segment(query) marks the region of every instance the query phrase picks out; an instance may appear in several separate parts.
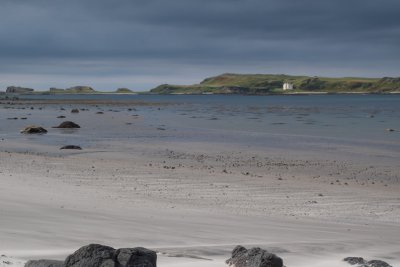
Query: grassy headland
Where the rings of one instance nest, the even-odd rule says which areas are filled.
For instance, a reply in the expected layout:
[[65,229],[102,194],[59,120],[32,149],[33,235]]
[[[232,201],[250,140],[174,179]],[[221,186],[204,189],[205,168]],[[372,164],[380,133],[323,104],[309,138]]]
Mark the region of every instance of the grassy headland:
[[[392,78],[388,77],[382,78],[359,78],[355,77],[335,78],[320,77],[281,75],[261,74],[234,74],[226,73],[218,76],[207,78],[198,84],[190,85],[177,85],[163,84],[149,91],[152,93],[161,94],[206,94],[210,93],[217,94],[251,94],[255,95],[270,94],[312,93],[383,93],[400,92],[400,78]],[[294,90],[283,91],[282,88],[285,81],[294,84]]]

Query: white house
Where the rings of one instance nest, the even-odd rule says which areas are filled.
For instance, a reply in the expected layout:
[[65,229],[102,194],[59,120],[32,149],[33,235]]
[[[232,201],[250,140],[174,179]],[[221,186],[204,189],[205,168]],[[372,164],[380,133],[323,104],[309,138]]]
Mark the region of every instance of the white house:
[[293,90],[293,85],[294,84],[290,83],[287,82],[283,84],[283,90]]

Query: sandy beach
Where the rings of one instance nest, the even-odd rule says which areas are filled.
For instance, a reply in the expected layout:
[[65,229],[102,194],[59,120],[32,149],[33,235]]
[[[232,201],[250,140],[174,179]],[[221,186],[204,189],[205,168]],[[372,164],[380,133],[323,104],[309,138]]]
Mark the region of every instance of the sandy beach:
[[[43,258],[62,259],[83,245],[98,243],[118,248],[142,246],[158,251],[158,266],[226,266],[225,261],[234,247],[240,244],[248,247],[259,246],[279,255],[287,266],[349,266],[341,259],[351,256],[385,260],[393,266],[400,265],[400,180],[400,170],[396,151],[383,160],[379,160],[379,151],[368,150],[377,157],[346,158],[334,153],[319,153],[311,151],[260,148],[221,142],[154,140],[150,142],[135,142],[125,143],[116,139],[105,140],[102,148],[85,148],[80,151],[62,151],[55,145],[36,145],[28,139],[19,141],[4,138],[0,143],[0,244],[1,266],[22,266],[26,260]],[[343,146],[342,150],[365,155],[365,151]],[[96,116],[92,110],[91,115],[83,114],[74,115],[76,120],[83,116]],[[119,116],[113,113],[114,123],[120,123]],[[39,110],[43,114],[50,115],[48,110]]]

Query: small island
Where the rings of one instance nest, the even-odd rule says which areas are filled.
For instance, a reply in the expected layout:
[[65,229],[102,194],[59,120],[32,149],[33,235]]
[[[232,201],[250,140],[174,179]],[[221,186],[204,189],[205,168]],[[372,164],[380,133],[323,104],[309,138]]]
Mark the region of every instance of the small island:
[[8,86],[5,92],[7,94],[20,94],[25,95],[30,94],[41,95],[45,95],[68,94],[134,94],[136,93],[127,88],[118,88],[117,90],[113,91],[106,92],[102,91],[98,91],[93,88],[89,86],[76,86],[64,89],[60,88],[51,87],[48,91],[37,91],[31,88],[22,87],[16,86]]

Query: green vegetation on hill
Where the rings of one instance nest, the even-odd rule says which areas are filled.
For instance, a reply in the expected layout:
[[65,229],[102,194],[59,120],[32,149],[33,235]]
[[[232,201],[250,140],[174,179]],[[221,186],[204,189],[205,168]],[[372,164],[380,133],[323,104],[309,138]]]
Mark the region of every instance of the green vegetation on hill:
[[133,91],[127,88],[118,88],[115,92],[115,93],[122,94],[129,94],[133,93]]
[[[199,84],[191,85],[173,85],[163,84],[151,90],[150,93],[167,94],[205,94],[209,93],[220,94],[276,94],[291,93],[320,92],[333,93],[350,92],[379,93],[400,92],[400,78],[392,78],[388,77],[382,78],[357,78],[353,77],[337,78],[298,76],[262,74],[232,74],[228,73],[213,77],[207,78]],[[283,91],[282,89],[285,82],[293,83],[294,90]]]

